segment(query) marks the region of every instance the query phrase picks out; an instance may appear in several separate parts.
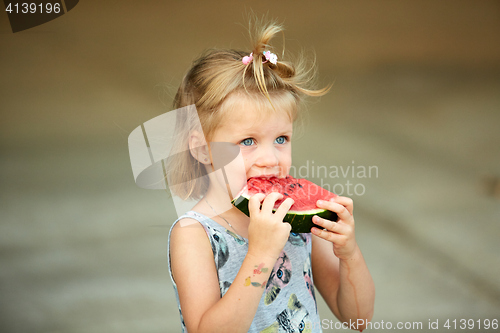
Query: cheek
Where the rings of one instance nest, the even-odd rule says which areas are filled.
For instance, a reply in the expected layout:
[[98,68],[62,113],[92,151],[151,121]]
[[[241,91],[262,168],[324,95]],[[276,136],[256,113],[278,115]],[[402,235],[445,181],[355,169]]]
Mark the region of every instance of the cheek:
[[246,152],[242,150],[242,155],[245,167],[246,172],[247,171],[250,169],[254,162],[252,156],[253,155],[249,152]]
[[280,164],[288,166],[292,165],[291,164],[291,154],[287,154],[283,156],[284,157],[280,159]]
[[280,159],[280,166],[283,177],[284,176],[288,175],[291,167],[292,162],[291,153],[291,148],[281,152]]
[[232,193],[236,193],[240,191],[247,182],[247,164],[244,156],[240,153],[236,158],[224,167],[224,171],[226,172],[226,178],[229,183]]

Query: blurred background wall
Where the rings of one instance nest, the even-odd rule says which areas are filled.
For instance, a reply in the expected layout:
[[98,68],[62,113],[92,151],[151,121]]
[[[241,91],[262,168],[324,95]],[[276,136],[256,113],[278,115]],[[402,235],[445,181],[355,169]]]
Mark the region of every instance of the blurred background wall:
[[[375,279],[377,294],[374,322],[422,322],[427,329],[428,321],[462,319],[500,319],[500,247],[498,243],[500,228],[500,2],[493,0],[430,1],[366,0],[344,1],[102,1],[82,1],[72,10],[54,21],[13,34],[5,11],[0,16],[0,326],[3,332],[178,332],[180,328],[177,307],[167,269],[166,252],[168,230],[176,215],[171,201],[165,192],[141,190],[134,184],[128,156],[127,136],[138,125],[168,110],[183,73],[204,49],[218,46],[248,50],[247,18],[250,11],[285,22],[286,51],[298,56],[300,49],[316,54],[320,84],[335,83],[330,94],[309,104],[309,125],[294,143],[294,166],[377,167],[378,173],[365,178],[350,174],[339,178],[310,175],[311,180],[341,189],[355,200],[358,241]],[[322,318],[334,319],[323,303],[319,303]],[[349,194],[347,182],[358,188],[358,192]]]

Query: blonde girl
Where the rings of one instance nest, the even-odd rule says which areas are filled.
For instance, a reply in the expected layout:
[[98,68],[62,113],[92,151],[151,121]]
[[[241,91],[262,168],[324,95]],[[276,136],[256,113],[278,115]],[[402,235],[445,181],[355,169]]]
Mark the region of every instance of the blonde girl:
[[352,200],[343,196],[327,202],[318,201],[317,206],[337,213],[339,217],[337,223],[316,217],[314,221],[320,228],[312,228],[312,233],[293,234],[289,224],[283,222],[283,217],[293,204],[293,199],[287,198],[273,214],[273,203],[284,198],[278,193],[254,195],[249,201],[250,218],[231,206],[222,181],[215,175],[209,142],[229,142],[239,147],[244,164],[246,178],[263,175],[285,177],[291,167],[291,142],[294,122],[298,117],[303,96],[320,96],[329,89],[313,90],[308,87],[312,72],[301,62],[293,64],[277,57],[272,51],[269,40],[283,30],[279,24],[262,24],[254,36],[253,47],[250,52],[230,50],[210,50],[197,60],[185,76],[175,98],[174,105],[176,109],[190,105],[195,105],[202,128],[195,128],[192,119],[177,118],[178,135],[176,144],[187,152],[169,163],[167,171],[169,181],[183,185],[173,192],[182,198],[199,200],[193,209],[174,222],[169,235],[169,268],[179,307],[182,330],[188,332],[321,332],[321,322],[317,311],[315,287],[338,319],[361,331],[373,315],[374,297],[374,284],[355,238]]

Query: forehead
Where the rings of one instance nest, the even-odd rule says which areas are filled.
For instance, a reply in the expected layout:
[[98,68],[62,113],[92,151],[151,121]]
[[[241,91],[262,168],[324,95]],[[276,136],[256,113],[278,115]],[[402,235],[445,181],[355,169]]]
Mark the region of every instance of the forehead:
[[221,107],[220,121],[219,125],[225,126],[238,124],[243,127],[249,127],[266,125],[271,119],[276,120],[275,123],[286,125],[292,125],[296,116],[297,106],[294,98],[290,93],[284,92],[270,95],[270,102],[266,97],[259,93],[249,94],[245,92],[232,93],[226,100]]

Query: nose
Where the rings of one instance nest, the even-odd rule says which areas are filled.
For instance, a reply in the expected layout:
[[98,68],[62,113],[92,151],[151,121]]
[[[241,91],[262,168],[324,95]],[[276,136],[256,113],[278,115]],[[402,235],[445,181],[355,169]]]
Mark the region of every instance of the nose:
[[273,145],[267,145],[259,147],[259,153],[258,157],[256,161],[256,165],[260,167],[265,168],[274,167],[279,165],[279,159],[278,155],[279,153],[275,148]]

